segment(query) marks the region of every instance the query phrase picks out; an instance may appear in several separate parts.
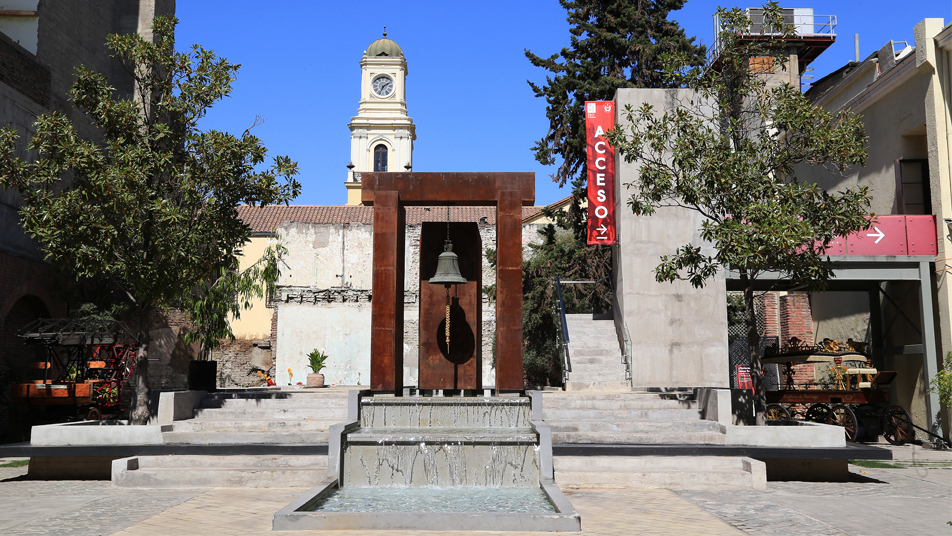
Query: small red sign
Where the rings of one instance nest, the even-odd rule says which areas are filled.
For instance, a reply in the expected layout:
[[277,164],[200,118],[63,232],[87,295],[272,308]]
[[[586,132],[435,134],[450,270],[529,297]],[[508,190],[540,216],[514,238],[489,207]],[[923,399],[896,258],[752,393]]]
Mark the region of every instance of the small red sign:
[[588,245],[617,245],[615,211],[615,168],[614,149],[605,141],[605,134],[615,127],[615,110],[613,101],[586,101],[585,107],[588,183],[588,218],[587,241]]
[[927,255],[934,256],[937,254],[936,245],[937,233],[936,224],[934,216],[928,215],[917,215],[915,216],[905,216],[906,224],[906,232],[909,255]]
[[738,389],[749,389],[753,390],[753,385],[750,366],[740,365],[736,365],[736,374]]
[[875,216],[869,228],[846,236],[848,255],[908,255],[907,250],[905,216]]

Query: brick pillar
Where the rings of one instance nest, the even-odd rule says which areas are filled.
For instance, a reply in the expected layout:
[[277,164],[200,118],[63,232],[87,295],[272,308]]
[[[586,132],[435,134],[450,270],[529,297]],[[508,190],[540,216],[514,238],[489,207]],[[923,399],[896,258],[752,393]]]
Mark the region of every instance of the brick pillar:
[[[778,303],[778,294],[770,292],[764,295],[765,328],[762,337],[767,338],[780,336],[779,310]],[[780,346],[783,346],[783,341],[780,341]]]
[[[785,342],[792,337],[796,337],[807,344],[812,344],[814,338],[812,328],[812,316],[808,294],[788,294],[781,297],[779,307],[781,336]],[[816,381],[815,365],[810,363],[804,363],[794,366],[794,381],[796,385]]]

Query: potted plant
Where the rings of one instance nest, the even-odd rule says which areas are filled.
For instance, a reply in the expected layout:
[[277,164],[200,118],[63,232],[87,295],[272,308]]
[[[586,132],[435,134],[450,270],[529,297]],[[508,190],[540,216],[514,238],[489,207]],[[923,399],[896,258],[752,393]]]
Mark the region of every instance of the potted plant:
[[325,367],[324,363],[328,356],[320,351],[316,349],[308,354],[309,362],[309,367],[313,373],[308,374],[306,382],[307,387],[324,387],[324,375],[319,372]]

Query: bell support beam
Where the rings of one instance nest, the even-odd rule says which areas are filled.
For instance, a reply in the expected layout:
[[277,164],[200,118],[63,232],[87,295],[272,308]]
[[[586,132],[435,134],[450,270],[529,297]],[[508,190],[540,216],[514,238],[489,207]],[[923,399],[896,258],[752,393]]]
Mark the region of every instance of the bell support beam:
[[398,192],[392,191],[374,191],[375,205],[373,220],[374,229],[372,284],[373,292],[371,314],[371,369],[370,388],[375,391],[402,393],[403,380],[404,269],[405,209],[401,206]]
[[399,191],[401,205],[407,206],[496,206],[500,191],[516,191],[521,206],[532,206],[535,200],[534,193],[534,172],[448,172],[406,173],[362,173],[362,204],[367,205],[374,205],[374,191]]
[[496,387],[497,391],[518,391],[524,389],[523,363],[522,303],[523,299],[522,278],[522,247],[520,191],[500,191],[497,209],[497,247],[496,318]]
[[497,206],[496,379],[496,391],[524,391],[523,366],[522,300],[522,207],[534,204],[534,172],[401,173],[382,172],[361,174],[361,200],[364,205],[374,206],[374,242],[371,347],[371,390],[388,391],[400,396],[403,388],[403,370],[405,206]]

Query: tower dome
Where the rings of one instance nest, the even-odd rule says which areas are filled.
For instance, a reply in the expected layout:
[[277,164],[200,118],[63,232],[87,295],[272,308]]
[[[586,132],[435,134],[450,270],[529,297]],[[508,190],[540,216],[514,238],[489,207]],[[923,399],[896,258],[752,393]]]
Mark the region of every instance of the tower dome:
[[384,28],[383,38],[377,40],[370,44],[365,53],[366,56],[374,57],[377,56],[385,56],[396,57],[403,56],[402,48],[395,42],[387,38],[387,33]]

